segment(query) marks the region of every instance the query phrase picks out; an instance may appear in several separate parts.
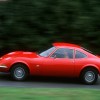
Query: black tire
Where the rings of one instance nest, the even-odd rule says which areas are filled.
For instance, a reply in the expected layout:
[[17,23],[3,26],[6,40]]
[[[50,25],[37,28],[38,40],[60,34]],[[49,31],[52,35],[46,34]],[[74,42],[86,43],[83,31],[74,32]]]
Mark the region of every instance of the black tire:
[[25,80],[28,76],[29,74],[28,67],[27,69],[26,65],[18,63],[18,64],[13,65],[12,69],[11,70],[11,76],[14,80],[21,81]]
[[88,85],[92,85],[96,83],[98,79],[98,71],[95,69],[91,68],[87,68],[83,70],[80,76],[81,81],[86,84]]

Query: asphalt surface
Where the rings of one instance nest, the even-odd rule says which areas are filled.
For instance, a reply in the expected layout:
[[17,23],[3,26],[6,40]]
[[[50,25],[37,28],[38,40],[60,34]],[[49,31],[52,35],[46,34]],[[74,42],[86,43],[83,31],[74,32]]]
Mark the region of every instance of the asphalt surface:
[[67,79],[63,78],[59,78],[45,77],[29,77],[28,80],[27,80],[23,82],[14,81],[11,79],[9,74],[0,73],[0,87],[15,87],[24,88],[22,87],[29,88],[83,88],[96,89],[100,89],[100,78],[99,76],[98,82],[94,85],[85,85],[81,83],[80,82],[78,79],[71,79],[65,78]]

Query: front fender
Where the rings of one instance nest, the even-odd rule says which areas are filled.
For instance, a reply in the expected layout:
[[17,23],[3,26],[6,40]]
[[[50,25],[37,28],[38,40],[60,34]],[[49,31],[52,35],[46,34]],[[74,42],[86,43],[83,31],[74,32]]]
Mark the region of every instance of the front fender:
[[27,66],[29,69],[30,71],[30,67],[28,66],[30,66],[28,62],[24,60],[19,59],[15,59],[9,63],[9,69],[11,69],[13,65],[18,64],[16,63],[21,63]]

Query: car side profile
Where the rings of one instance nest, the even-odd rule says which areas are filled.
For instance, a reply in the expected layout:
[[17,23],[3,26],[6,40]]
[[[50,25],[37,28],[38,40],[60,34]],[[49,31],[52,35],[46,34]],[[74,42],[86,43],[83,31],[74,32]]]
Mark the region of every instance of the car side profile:
[[5,55],[0,58],[0,72],[9,72],[11,76],[14,80],[22,81],[26,79],[29,75],[42,76],[46,76],[63,77],[73,77],[80,78],[82,82],[83,82],[86,84],[92,84],[96,83],[98,79],[98,75],[100,74],[100,58],[97,56],[91,53],[85,49],[78,45],[67,43],[53,43],[53,46],[49,49],[45,51],[41,52],[43,53],[38,54],[34,52],[30,52],[18,51],[12,52]]

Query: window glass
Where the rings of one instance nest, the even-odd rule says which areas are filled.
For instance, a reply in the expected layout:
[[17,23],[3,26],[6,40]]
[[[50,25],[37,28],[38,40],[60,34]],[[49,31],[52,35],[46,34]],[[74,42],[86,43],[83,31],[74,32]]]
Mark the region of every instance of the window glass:
[[73,49],[63,48],[59,48],[61,49],[58,49],[53,53],[51,57],[62,58],[68,58],[72,59],[73,57]]
[[55,50],[55,47],[53,47],[39,54],[40,56],[47,57]]
[[76,53],[75,58],[86,58],[87,56],[87,55],[81,52],[76,50]]

